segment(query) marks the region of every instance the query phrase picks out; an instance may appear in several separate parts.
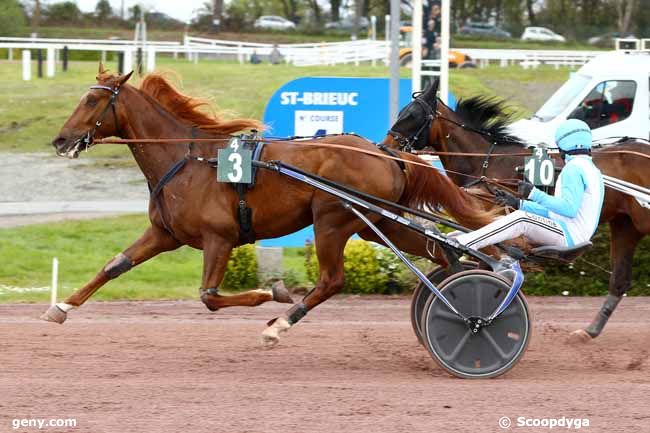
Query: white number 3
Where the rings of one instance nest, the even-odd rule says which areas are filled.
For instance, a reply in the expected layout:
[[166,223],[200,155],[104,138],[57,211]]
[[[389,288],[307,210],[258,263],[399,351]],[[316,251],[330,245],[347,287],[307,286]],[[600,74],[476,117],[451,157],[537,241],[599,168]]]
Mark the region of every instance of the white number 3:
[[242,158],[240,154],[236,153],[231,153],[228,157],[228,161],[233,162],[233,168],[232,166],[233,173],[227,173],[228,179],[232,182],[238,182],[242,179],[243,175],[242,164]]

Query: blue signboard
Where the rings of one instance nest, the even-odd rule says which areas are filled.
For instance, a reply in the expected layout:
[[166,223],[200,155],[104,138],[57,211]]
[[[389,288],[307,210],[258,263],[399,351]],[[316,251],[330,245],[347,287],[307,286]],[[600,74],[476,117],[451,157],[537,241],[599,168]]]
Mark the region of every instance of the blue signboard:
[[[264,123],[267,127],[265,137],[276,137],[309,136],[343,133],[355,133],[375,142],[379,142],[384,139],[390,126],[389,95],[390,80],[385,78],[303,77],[286,83],[276,91],[267,104],[264,115]],[[314,239],[312,226],[301,231],[285,237],[260,241],[262,246],[303,246],[307,239]],[[399,105],[400,109],[411,101],[411,79],[399,79]],[[455,99],[450,95],[451,107],[455,107]]]
[[[383,140],[390,125],[389,112],[389,80],[385,78],[304,77],[288,82],[275,92],[266,106],[264,121],[268,128],[267,136],[309,136],[353,132],[375,142]],[[401,78],[399,106],[403,107],[411,101],[411,80]]]

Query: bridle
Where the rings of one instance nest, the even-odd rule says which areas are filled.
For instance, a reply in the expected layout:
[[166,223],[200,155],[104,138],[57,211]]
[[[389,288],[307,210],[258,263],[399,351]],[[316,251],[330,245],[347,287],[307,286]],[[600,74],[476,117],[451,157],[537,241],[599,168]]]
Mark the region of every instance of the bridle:
[[[413,133],[408,136],[392,128],[386,133],[389,135],[398,143],[399,149],[406,152],[410,152],[415,149],[427,147],[425,142],[422,146],[417,144],[424,132],[427,137],[437,113],[436,111],[437,97],[433,107],[427,102],[424,99],[420,98],[421,93],[413,93],[413,101],[405,108],[407,111],[411,109],[411,104],[414,103],[418,104],[423,109],[425,114],[419,127]],[[398,124],[400,119],[398,118],[393,127]]]
[[95,122],[93,128],[88,130],[82,137],[76,140],[73,150],[75,152],[88,150],[93,144],[95,135],[98,129],[103,123],[103,122],[110,109],[113,114],[116,130],[119,131],[118,119],[116,109],[116,104],[117,98],[120,92],[120,86],[112,87],[101,85],[93,85],[88,89],[95,90],[102,90],[110,92],[111,94],[109,101]]

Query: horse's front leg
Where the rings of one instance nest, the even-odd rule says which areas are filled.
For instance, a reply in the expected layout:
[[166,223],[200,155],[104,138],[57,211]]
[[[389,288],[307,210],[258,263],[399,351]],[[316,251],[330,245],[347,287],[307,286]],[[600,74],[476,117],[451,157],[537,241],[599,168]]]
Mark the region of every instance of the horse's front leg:
[[203,254],[204,260],[204,264],[202,284],[200,291],[202,301],[210,311],[215,311],[221,308],[236,306],[248,306],[253,307],[269,301],[275,301],[283,303],[293,303],[289,292],[282,286],[274,286],[270,290],[257,289],[230,296],[221,295],[218,289],[223,279],[226,270],[229,257],[233,248],[233,244],[220,237],[212,237],[204,246]]
[[81,305],[85,302],[101,287],[109,281],[128,271],[133,267],[163,252],[177,249],[181,244],[176,240],[165,230],[156,226],[152,226],[135,242],[128,248],[116,256],[101,269],[92,280],[69,296],[64,302],[51,306],[41,317],[41,319],[61,324],[66,320],[68,311]]

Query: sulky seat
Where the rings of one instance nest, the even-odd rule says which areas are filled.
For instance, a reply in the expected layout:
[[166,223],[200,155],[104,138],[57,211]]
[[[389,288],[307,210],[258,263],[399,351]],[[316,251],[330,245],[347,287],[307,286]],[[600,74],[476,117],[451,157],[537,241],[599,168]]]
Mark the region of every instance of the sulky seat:
[[592,242],[586,241],[588,242],[581,243],[571,247],[544,246],[535,248],[531,250],[531,255],[536,258],[555,260],[568,263],[573,261],[579,257],[585,252],[593,246]]

